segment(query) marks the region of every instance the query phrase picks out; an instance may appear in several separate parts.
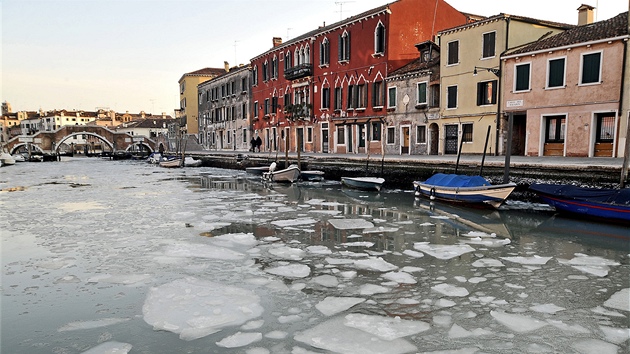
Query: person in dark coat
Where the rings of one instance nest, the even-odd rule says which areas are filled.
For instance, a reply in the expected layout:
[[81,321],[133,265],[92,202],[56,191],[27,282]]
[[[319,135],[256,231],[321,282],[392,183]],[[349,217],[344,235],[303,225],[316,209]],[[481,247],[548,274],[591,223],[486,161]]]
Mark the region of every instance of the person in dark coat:
[[262,144],[262,141],[259,135],[256,139],[256,145],[258,152],[260,152],[260,148]]
[[254,152],[256,148],[256,141],[254,137],[253,136],[250,142],[251,146],[250,152]]

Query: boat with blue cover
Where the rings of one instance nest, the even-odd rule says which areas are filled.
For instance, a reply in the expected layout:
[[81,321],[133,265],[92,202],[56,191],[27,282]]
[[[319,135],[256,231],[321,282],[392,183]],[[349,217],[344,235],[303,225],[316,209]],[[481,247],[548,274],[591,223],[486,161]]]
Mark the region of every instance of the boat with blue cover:
[[542,201],[554,207],[558,212],[587,217],[601,221],[608,222],[613,221],[617,222],[630,223],[630,188],[618,189],[589,188],[563,184],[533,184],[528,188],[538,195]]
[[413,181],[415,196],[424,196],[433,199],[438,199],[446,201],[453,202],[487,205],[497,208],[501,205],[514,189],[517,185],[511,182],[504,184],[494,185],[484,178],[480,176],[470,176],[466,175],[437,173],[423,182],[419,181]]

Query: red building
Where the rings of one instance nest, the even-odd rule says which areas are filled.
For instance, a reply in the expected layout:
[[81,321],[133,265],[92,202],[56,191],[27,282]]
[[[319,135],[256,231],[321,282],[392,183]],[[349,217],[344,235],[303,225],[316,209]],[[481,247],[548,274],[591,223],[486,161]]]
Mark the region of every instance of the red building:
[[441,0],[399,0],[390,4],[379,7],[330,25],[324,26],[283,43],[280,38],[274,38],[272,49],[252,59],[252,126],[255,135],[261,135],[264,150],[297,151],[346,153],[365,152],[368,145],[371,153],[381,153],[384,127],[387,123],[388,93],[385,82],[388,74],[417,58],[418,54],[415,44],[433,39],[438,31],[468,23],[468,17]]

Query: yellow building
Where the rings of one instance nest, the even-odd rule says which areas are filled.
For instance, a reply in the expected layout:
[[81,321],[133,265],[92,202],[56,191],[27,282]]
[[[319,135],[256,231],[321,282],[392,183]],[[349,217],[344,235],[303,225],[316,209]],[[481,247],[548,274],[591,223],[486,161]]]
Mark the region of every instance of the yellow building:
[[180,108],[178,116],[182,119],[185,124],[185,130],[187,134],[198,134],[198,93],[197,86],[202,83],[227,72],[225,68],[205,68],[199,70],[184,74],[179,80],[180,104]]
[[[504,154],[504,134],[506,126],[506,120],[500,112],[502,92],[502,68],[499,56],[507,49],[516,47],[536,40],[543,36],[559,33],[574,26],[569,25],[504,14],[500,14],[465,25],[445,30],[438,33],[441,56],[440,73],[440,121],[436,122],[439,126],[439,154],[457,154],[460,147],[462,153],[483,154],[488,128],[490,130],[487,154]],[[513,144],[517,149],[520,144]],[[520,123],[515,122],[515,128]]]

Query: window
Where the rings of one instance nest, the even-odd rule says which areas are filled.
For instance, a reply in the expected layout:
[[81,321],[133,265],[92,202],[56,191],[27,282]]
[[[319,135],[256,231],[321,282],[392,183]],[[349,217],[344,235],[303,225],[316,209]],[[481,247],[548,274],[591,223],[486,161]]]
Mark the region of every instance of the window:
[[462,141],[465,142],[472,142],[473,140],[473,124],[471,123],[465,123],[467,124],[462,124]]
[[231,89],[231,94],[234,95],[235,95],[236,91],[236,85],[235,81],[233,81],[230,83]]
[[492,80],[494,81],[480,82],[477,85],[477,105],[480,106],[485,105],[496,104],[497,92],[497,80]]
[[438,84],[434,84],[436,85],[431,85],[429,88],[430,93],[429,97],[430,101],[429,106],[432,107],[439,107],[440,101],[440,85]]
[[244,102],[241,107],[242,117],[240,118],[245,119],[246,119],[247,115],[247,110],[246,105]]
[[321,104],[321,108],[324,109],[329,109],[330,107],[330,88],[326,87],[325,87],[323,88],[322,89]]
[[264,115],[268,115],[270,112],[270,104],[269,99],[265,99],[264,104]]
[[397,95],[396,87],[389,87],[388,90],[388,108],[395,108],[396,106],[396,93]]
[[313,128],[311,127],[307,127],[306,134],[306,142],[308,143],[312,143],[313,133]]
[[448,43],[447,48],[447,65],[454,65],[459,63],[459,41],[453,41]]
[[354,98],[355,98],[356,103],[354,107],[356,108],[360,108],[361,109],[366,108],[367,104],[367,86],[366,84],[363,84],[355,86],[356,93]]
[[180,94],[183,94],[185,90],[185,83],[187,82],[183,81],[180,85]]
[[447,108],[452,109],[458,108],[457,107],[457,98],[458,94],[457,90],[457,86],[451,86],[447,87]]
[[236,120],[236,106],[232,106],[231,109],[231,114],[232,120]]
[[421,126],[417,126],[416,137],[416,143],[418,144],[422,144],[426,143],[426,126],[422,125]]
[[320,63],[318,63],[322,66],[325,65],[329,65],[330,61],[330,44],[327,38],[324,38],[320,44],[320,54],[319,52]]
[[488,33],[484,33],[483,36],[483,47],[482,58],[487,58],[494,57],[495,55],[496,32],[490,32]]
[[334,109],[337,110],[341,110],[342,108],[342,88],[340,87],[336,87],[335,90],[334,105]]
[[242,141],[243,143],[247,143],[247,129],[245,128],[243,129],[242,130]]
[[340,145],[345,145],[345,130],[343,126],[338,126],[337,129],[337,144]]
[[273,79],[277,79],[278,77],[278,61],[277,57],[274,56],[273,60],[272,58],[271,73],[271,78]]
[[276,114],[278,107],[278,97],[274,97],[276,96],[272,97],[271,106],[271,114]]
[[262,66],[263,82],[264,82],[268,81],[269,77],[269,67],[268,62],[265,61]]
[[285,92],[284,97],[284,102],[285,110],[287,106],[291,104],[291,93],[289,92]]
[[373,83],[372,100],[372,105],[374,108],[378,107],[382,107],[384,104],[384,95],[383,88],[384,86],[382,81],[377,81]]
[[515,92],[522,91],[526,91],[530,90],[530,79],[531,63],[516,65],[515,74],[515,85],[514,90]]
[[339,36],[338,57],[338,61],[342,62],[343,61],[349,61],[350,59],[350,35],[347,31],[340,35]]
[[247,82],[247,78],[242,78],[241,81],[241,88],[243,93],[247,92],[248,91]]
[[598,52],[594,53],[586,54],[582,55],[582,63],[581,80],[581,84],[600,83],[601,59],[602,52]]
[[419,105],[423,105],[427,104],[427,82],[419,82],[421,83],[417,83],[417,104]]
[[258,85],[258,69],[257,65],[255,65],[252,70],[253,83],[251,83],[255,86]]
[[284,66],[284,68],[285,72],[292,67],[291,62],[291,52],[289,51],[287,51],[285,55]]
[[547,88],[564,87],[565,83],[565,58],[561,58],[548,61],[548,73]]
[[545,143],[560,143],[564,142],[566,120],[565,116],[551,116],[546,118],[546,122]]
[[350,109],[355,107],[355,86],[353,85],[349,85],[348,87],[347,108]]
[[384,54],[385,48],[385,27],[380,21],[376,27],[374,37],[375,43],[374,48],[375,54]]
[[389,145],[394,144],[395,138],[395,127],[387,127],[387,138],[386,143],[389,144]]
[[382,126],[380,122],[372,122],[371,125],[371,140],[374,141],[380,141],[381,139],[381,132]]

